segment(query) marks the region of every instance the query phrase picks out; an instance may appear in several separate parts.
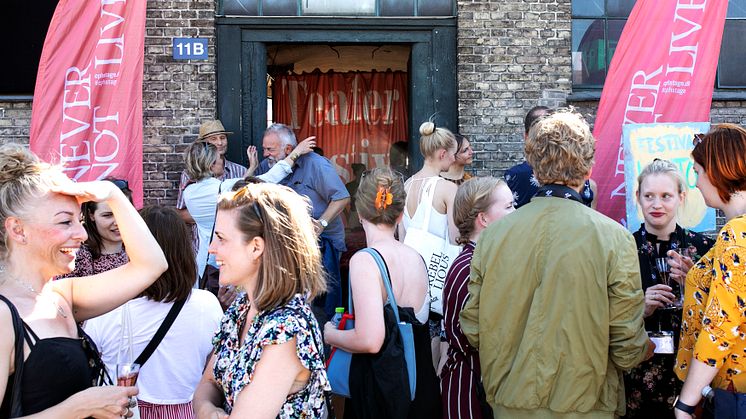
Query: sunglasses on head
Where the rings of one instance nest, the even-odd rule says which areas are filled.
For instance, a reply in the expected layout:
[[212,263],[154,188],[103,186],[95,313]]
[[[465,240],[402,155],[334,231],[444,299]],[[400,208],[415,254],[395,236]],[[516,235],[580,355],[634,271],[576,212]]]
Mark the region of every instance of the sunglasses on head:
[[702,142],[707,134],[699,133],[697,134],[695,134],[692,141],[693,146],[695,147],[702,143]]
[[120,190],[129,189],[128,182],[127,180],[119,179],[106,179],[109,181],[119,188]]

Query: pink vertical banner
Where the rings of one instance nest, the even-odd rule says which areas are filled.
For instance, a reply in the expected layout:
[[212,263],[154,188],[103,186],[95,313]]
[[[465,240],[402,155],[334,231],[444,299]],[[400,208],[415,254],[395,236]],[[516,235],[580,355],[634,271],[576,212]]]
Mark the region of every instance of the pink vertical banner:
[[67,174],[75,180],[94,180],[112,176],[127,180],[134,194],[133,198],[136,206],[141,206],[143,198],[142,179],[142,94],[143,60],[146,0],[99,0],[93,1],[61,0],[56,9],[46,37],[39,65],[33,104],[30,138],[31,149],[44,160],[64,163]]
[[611,62],[595,121],[594,135],[597,140],[596,161],[592,176],[598,185],[598,210],[625,225],[625,197],[624,154],[622,146],[622,128],[623,124],[667,122],[708,122],[723,29],[728,5],[728,0],[638,0],[626,24]]

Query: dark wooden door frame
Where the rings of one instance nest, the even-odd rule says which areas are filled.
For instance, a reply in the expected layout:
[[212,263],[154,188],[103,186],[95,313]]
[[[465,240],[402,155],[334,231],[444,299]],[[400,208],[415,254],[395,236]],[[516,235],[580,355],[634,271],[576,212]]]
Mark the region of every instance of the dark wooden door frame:
[[245,148],[254,144],[261,150],[261,137],[266,126],[267,104],[266,100],[267,44],[353,44],[357,43],[376,44],[406,44],[411,46],[409,77],[409,149],[411,166],[421,168],[422,160],[419,150],[419,125],[433,115],[437,125],[456,131],[458,122],[456,67],[456,18],[442,18],[254,18],[216,17],[217,93],[217,113],[226,128],[236,133],[231,137],[240,141],[229,141],[228,156],[235,161],[246,161]]

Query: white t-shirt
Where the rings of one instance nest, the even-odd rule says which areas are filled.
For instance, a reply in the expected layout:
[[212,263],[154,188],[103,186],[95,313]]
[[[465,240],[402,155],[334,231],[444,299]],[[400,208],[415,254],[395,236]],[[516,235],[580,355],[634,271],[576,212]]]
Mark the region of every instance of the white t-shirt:
[[[206,178],[190,185],[185,188],[182,195],[186,208],[196,223],[198,231],[199,245],[196,260],[198,278],[203,274],[206,264],[209,263],[215,266],[214,257],[209,257],[211,261],[207,262],[209,243],[215,221],[216,207],[219,193],[229,192],[240,178],[229,179],[222,181],[216,178]],[[293,172],[291,167],[282,159],[270,169],[270,171],[257,177],[268,183],[277,183]]]
[[[217,298],[207,291],[194,289],[172,325],[152,355],[142,368],[137,381],[139,390],[138,399],[155,404],[178,404],[190,402],[208,359],[212,352],[212,338],[219,326],[223,313]],[[156,302],[142,297],[137,298],[106,314],[87,321],[84,328],[97,345],[102,354],[103,360],[109,368],[112,378],[116,379],[115,372],[118,354],[121,360],[126,360],[127,340],[122,341],[122,313],[125,305],[130,314],[132,330],[132,361],[140,354],[154,336],[173,304]]]

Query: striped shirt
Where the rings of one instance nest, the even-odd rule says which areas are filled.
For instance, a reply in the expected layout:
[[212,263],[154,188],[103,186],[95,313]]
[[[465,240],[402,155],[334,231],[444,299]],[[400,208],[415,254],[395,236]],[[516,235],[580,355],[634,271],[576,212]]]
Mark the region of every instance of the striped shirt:
[[444,326],[447,341],[449,345],[446,361],[440,375],[443,411],[444,418],[452,419],[463,418],[482,419],[483,417],[477,392],[477,384],[481,379],[481,373],[478,350],[470,345],[460,326],[459,315],[469,297],[468,286],[470,275],[470,265],[474,249],[474,243],[469,242],[455,259],[446,277],[443,290]]

